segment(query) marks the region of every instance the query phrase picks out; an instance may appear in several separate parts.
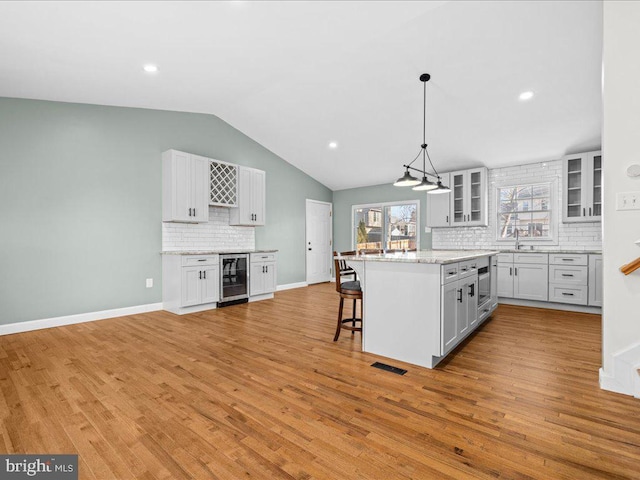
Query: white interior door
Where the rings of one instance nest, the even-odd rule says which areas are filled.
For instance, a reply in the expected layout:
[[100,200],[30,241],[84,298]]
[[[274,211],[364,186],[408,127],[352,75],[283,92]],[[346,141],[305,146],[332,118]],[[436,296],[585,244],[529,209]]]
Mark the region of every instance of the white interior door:
[[318,283],[330,281],[331,277],[332,245],[332,204],[324,202],[306,199],[306,280],[308,284]]

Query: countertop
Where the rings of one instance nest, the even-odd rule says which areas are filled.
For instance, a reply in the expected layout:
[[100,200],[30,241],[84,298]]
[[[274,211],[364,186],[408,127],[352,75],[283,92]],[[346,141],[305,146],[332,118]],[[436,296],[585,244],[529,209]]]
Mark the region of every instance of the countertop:
[[243,253],[273,253],[279,251],[274,249],[235,249],[231,250],[213,250],[191,251],[162,251],[161,254],[164,255],[209,255],[220,254]]
[[381,262],[418,263],[437,264],[445,264],[468,260],[497,254],[501,252],[493,250],[422,250],[415,252],[380,254],[371,254],[348,256],[340,257],[346,260],[355,260]]

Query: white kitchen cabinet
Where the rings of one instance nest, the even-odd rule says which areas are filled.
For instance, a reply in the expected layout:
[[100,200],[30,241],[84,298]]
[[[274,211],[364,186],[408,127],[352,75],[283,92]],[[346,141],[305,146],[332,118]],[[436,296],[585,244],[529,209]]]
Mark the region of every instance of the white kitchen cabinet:
[[163,259],[163,309],[179,314],[189,313],[214,308],[220,297],[219,255],[190,255],[164,254]]
[[441,346],[441,354],[445,355],[452,349],[469,333],[476,328],[478,318],[477,273],[475,270],[472,274],[446,284],[442,287]]
[[454,172],[450,173],[450,187],[452,191],[450,194],[450,209],[449,218],[451,226],[487,226],[488,194],[488,189],[487,182],[488,172],[486,167]]
[[562,217],[564,223],[601,221],[602,209],[602,156],[600,151],[563,156],[563,212]]
[[[427,227],[446,227],[450,226],[450,203],[451,193],[445,193],[441,194],[427,194]],[[445,174],[440,174],[443,185],[450,186],[450,173],[443,173]]]
[[588,254],[574,254],[557,253],[549,255],[549,301],[579,305],[588,305]]
[[265,210],[266,173],[264,171],[239,165],[238,170],[238,203],[237,207],[230,210],[230,225],[259,226],[265,224]]
[[498,277],[497,284],[498,296],[508,298],[544,301],[548,300],[548,254],[514,253],[516,254],[498,254]]
[[588,276],[588,304],[591,306],[596,306],[603,307],[603,262],[601,254],[590,254],[588,261],[588,267],[589,271]]
[[250,296],[255,296],[274,293],[277,286],[277,270],[275,253],[250,253]]
[[219,285],[219,265],[206,265],[208,266],[182,267],[182,299],[181,306],[184,307],[210,303],[218,301],[220,292]]
[[209,159],[204,157],[174,150],[169,150],[162,153],[163,210],[162,221],[167,222],[202,223],[207,222],[209,218],[208,206],[209,202]]

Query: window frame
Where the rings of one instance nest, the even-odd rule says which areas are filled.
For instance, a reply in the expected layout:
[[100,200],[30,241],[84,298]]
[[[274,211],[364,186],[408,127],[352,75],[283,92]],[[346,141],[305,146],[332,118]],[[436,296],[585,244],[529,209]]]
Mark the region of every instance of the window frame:
[[[549,225],[549,238],[529,237],[523,237],[519,239],[520,243],[554,245],[558,245],[558,206],[557,201],[558,183],[557,179],[544,178],[539,181],[531,181],[515,183],[511,182],[495,185],[494,190],[495,209],[493,213],[495,222],[494,238],[497,243],[515,243],[515,238],[504,238],[500,237],[501,224],[500,219],[501,214],[500,209],[500,189],[531,187],[535,185],[540,185],[545,184],[549,185],[549,209],[547,210],[550,214]],[[520,211],[519,213],[527,213],[534,212],[534,210]],[[539,212],[545,212],[545,210],[539,210]]]
[[421,218],[420,213],[420,199],[415,199],[413,200],[406,200],[390,202],[380,202],[352,205],[351,220],[351,243],[352,249],[357,250],[356,234],[355,236],[356,229],[354,224],[356,211],[358,209],[380,207],[382,218],[382,224],[381,228],[384,235],[383,242],[385,246],[387,242],[386,233],[386,215],[384,215],[384,211],[385,207],[401,206],[406,205],[416,205],[416,244],[418,251],[420,248],[420,229]]

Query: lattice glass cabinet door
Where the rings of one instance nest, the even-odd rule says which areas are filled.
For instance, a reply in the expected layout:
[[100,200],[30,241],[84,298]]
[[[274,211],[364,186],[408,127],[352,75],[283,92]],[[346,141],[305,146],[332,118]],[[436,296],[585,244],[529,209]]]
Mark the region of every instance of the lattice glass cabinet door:
[[238,170],[237,165],[213,159],[210,163],[210,205],[233,207],[237,207],[238,181]]

